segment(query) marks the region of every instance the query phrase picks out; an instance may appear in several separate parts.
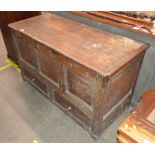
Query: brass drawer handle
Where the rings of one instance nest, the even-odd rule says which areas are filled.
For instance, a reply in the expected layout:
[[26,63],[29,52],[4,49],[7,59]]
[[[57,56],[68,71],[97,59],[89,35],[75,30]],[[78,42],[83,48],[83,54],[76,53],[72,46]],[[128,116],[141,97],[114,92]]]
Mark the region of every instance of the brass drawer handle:
[[71,110],[72,108],[69,106],[66,110],[67,112]]

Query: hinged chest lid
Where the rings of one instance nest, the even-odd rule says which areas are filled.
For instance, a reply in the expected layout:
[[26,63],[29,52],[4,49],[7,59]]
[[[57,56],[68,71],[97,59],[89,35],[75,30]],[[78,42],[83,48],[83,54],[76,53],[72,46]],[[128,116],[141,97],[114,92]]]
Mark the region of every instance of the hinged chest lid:
[[95,71],[104,76],[110,76],[126,64],[131,60],[143,52],[148,48],[148,45],[131,39],[100,30],[88,26],[62,17],[51,14],[45,14],[38,16],[34,17],[24,20],[10,24],[9,27],[26,35],[56,50],[67,57]]

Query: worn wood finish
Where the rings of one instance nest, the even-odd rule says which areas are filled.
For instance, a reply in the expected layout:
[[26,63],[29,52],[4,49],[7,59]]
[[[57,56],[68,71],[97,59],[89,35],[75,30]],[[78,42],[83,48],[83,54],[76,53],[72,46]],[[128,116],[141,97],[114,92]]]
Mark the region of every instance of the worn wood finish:
[[155,89],[151,89],[143,93],[143,94],[140,99],[140,103],[139,104],[129,117],[122,123],[118,130],[119,131],[118,140],[120,142],[124,142],[122,143],[129,142],[136,142],[140,143],[151,142],[155,143]]
[[113,12],[105,11],[71,11],[71,13],[84,17],[97,21],[109,24],[114,26],[121,27],[121,28],[133,31],[142,33],[149,36],[154,37],[155,35],[152,31],[154,29],[153,22],[147,21],[146,21],[142,19],[135,18],[124,15],[118,14]]
[[1,11],[0,14],[0,27],[3,37],[7,51],[8,57],[12,59],[13,61],[17,63],[17,55],[16,50],[14,46],[10,30],[9,31],[8,24],[10,23],[22,20],[28,18],[35,16],[40,14],[40,12],[36,11],[37,12],[33,11]]
[[130,116],[123,122],[119,128],[118,132],[119,132],[118,136],[117,138],[118,142],[125,143],[155,143],[155,134],[154,134],[148,130],[134,123],[131,120],[132,115]]
[[117,142],[122,143],[134,143],[129,139],[128,139],[124,136],[120,134],[118,134],[117,138]]
[[130,101],[133,92],[145,51],[148,47],[148,45],[123,37],[102,31],[93,28],[55,15],[46,14],[37,17],[14,23],[9,25],[12,31],[13,38],[17,48],[22,74],[24,79],[29,82],[41,92],[56,104],[76,121],[91,134],[93,138],[98,138],[104,129],[116,119],[126,108]]
[[143,93],[143,95],[141,96],[139,105],[135,110],[132,115],[133,115],[131,119],[132,119],[132,122],[133,120],[135,124],[142,124],[142,127],[146,128],[155,134],[155,89],[150,89],[152,90],[149,90]]

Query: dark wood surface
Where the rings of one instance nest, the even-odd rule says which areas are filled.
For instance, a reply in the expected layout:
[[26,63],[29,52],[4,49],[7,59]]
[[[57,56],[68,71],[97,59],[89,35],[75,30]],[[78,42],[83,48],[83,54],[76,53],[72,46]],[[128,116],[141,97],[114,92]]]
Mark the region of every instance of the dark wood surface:
[[55,47],[57,51],[79,63],[84,65],[96,71],[105,76],[113,74],[115,72],[129,61],[134,58],[139,54],[145,49],[146,49],[147,45],[139,42],[134,41],[128,38],[116,35],[89,27],[85,25],[77,23],[61,17],[49,14],[45,14],[47,15],[42,15],[35,18],[28,19],[20,22],[9,25],[14,29],[18,31],[24,30],[24,32],[20,32],[37,39],[39,42],[46,43],[50,47]]
[[46,14],[10,24],[13,38],[17,49],[19,61],[22,73],[23,79],[28,82],[63,110],[67,114],[89,132],[93,138],[98,138],[104,129],[110,125],[128,106],[134,89],[141,65],[145,52],[148,46],[142,43],[116,35],[102,31],[100,31],[82,24],[54,15]]
[[17,63],[17,55],[16,50],[13,43],[10,30],[9,31],[8,24],[10,23],[21,20],[35,16],[40,14],[40,12],[36,11],[37,12],[33,11],[1,11],[0,14],[0,27],[3,37],[7,51],[9,59],[10,58],[15,62]]

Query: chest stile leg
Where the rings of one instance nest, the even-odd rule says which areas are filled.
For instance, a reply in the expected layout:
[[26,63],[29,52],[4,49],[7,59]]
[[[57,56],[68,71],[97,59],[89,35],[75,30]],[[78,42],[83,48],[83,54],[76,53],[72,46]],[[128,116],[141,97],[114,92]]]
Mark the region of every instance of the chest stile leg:
[[96,141],[99,137],[102,130],[101,131],[102,119],[102,103],[101,98],[102,86],[103,82],[102,84],[103,77],[98,75],[96,80],[95,91],[94,107],[93,116],[91,127],[91,129],[92,137],[96,139]]

